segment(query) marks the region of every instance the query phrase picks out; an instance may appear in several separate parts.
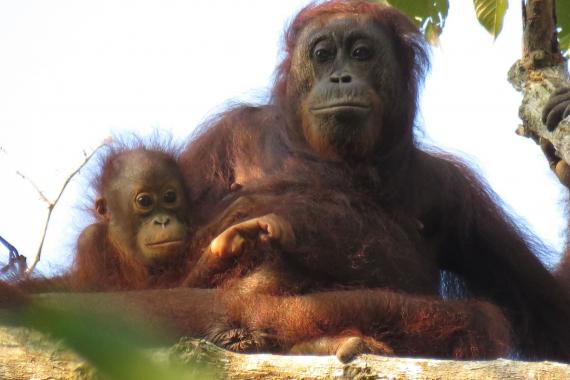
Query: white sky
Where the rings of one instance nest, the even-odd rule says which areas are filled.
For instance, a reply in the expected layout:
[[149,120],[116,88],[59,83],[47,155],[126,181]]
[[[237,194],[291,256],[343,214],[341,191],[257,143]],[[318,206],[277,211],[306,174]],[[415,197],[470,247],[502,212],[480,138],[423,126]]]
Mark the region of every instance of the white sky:
[[[91,150],[110,134],[125,131],[147,133],[157,128],[169,131],[177,138],[185,138],[199,122],[232,99],[261,99],[266,93],[278,57],[284,25],[307,0],[229,0],[218,1],[82,0],[0,0],[0,146],[6,153],[0,152],[0,234],[31,260],[38,246],[47,213],[46,205],[31,185],[15,174],[18,169],[33,180],[50,199],[54,199],[66,178],[83,160],[83,150]],[[481,172],[516,214],[528,221],[533,231],[558,251],[562,247],[564,220],[562,206],[564,191],[550,172],[539,148],[531,141],[515,135],[520,95],[506,82],[506,72],[520,54],[520,17],[518,3],[512,4],[502,34],[496,42],[477,24],[471,2],[453,0],[440,47],[433,50],[433,68],[422,97],[422,119],[427,137],[442,147],[460,154],[479,166]],[[85,180],[79,177],[71,185],[53,214],[40,267],[45,273],[66,265],[76,235],[87,222],[80,200],[85,191]],[[0,246],[0,262],[6,262],[7,254]]]

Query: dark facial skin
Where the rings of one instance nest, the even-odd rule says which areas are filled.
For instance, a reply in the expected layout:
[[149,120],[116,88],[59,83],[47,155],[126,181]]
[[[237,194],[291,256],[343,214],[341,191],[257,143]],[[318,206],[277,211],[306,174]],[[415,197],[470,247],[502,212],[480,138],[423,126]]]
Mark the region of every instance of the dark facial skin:
[[307,27],[299,38],[300,42],[293,53],[292,72],[292,80],[289,84],[289,91],[296,91],[300,94],[301,118],[305,137],[313,149],[328,159],[344,159],[366,157],[381,143],[383,129],[390,120],[390,113],[399,97],[400,89],[397,84],[406,82],[402,79],[392,41],[384,30],[365,16],[351,16],[343,15],[331,17],[325,24],[320,20]]
[[105,190],[102,198],[97,200],[97,212],[108,221],[109,239],[122,251],[135,255],[149,263],[161,262],[184,252],[188,234],[186,218],[187,201],[180,175],[177,168],[157,152],[133,151],[118,156],[114,162],[112,180]]

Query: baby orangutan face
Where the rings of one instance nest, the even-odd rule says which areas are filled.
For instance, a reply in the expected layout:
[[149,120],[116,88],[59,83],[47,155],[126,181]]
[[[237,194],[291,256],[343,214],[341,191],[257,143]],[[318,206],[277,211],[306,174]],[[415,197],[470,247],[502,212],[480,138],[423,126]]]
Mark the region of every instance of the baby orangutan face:
[[188,238],[188,229],[186,220],[188,204],[181,177],[176,163],[169,157],[160,152],[139,150],[122,153],[113,162],[107,185],[104,189],[103,196],[96,201],[97,214],[107,220],[109,237],[111,241],[120,251],[137,256],[150,263],[160,262],[184,253]]

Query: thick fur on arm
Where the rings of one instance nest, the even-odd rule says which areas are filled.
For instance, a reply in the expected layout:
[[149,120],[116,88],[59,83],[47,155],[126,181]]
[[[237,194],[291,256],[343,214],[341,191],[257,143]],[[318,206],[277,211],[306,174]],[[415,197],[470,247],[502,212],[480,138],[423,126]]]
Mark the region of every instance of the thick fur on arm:
[[[326,163],[298,161],[291,167],[286,167],[273,177],[267,177],[240,191],[236,196],[248,198],[253,206],[243,214],[250,218],[274,213],[291,224],[297,244],[291,247],[278,247],[289,264],[309,271],[313,279],[336,285],[377,287],[388,286],[403,290],[433,294],[437,294],[438,271],[433,262],[433,258],[427,255],[421,256],[417,252],[421,247],[419,222],[415,217],[402,216],[399,211],[379,206],[374,192],[367,192],[352,181],[350,176],[357,176],[351,169],[341,170]],[[409,278],[413,271],[413,279]]]
[[265,172],[259,165],[266,167],[272,165],[272,160],[279,161],[283,154],[283,148],[274,141],[274,134],[271,130],[272,124],[270,119],[275,116],[265,107],[260,107],[241,105],[223,113],[214,118],[199,128],[197,133],[191,137],[180,158],[179,162],[190,196],[191,202],[196,209],[193,214],[201,218],[195,221],[198,225],[211,221],[218,209],[217,205],[227,196],[239,188],[249,179],[261,177]]
[[125,255],[121,255],[110,243],[107,237],[107,226],[100,224],[92,224],[83,230],[77,241],[76,254],[69,274],[71,289],[82,291],[96,291],[130,289],[135,289],[143,287],[148,276],[145,267],[134,259]]
[[230,316],[255,331],[267,331],[276,336],[283,347],[290,347],[299,342],[324,336],[339,335],[357,328],[362,333],[390,346],[396,355],[466,358],[495,358],[507,354],[510,346],[510,325],[498,308],[489,303],[478,301],[448,301],[427,297],[417,297],[382,289],[360,289],[353,291],[333,291],[286,297],[246,293],[225,292],[224,297]]
[[515,335],[519,339],[515,343],[524,356],[557,357],[567,361],[570,357],[570,331],[567,327],[567,319],[570,314],[570,294],[565,291],[540,261],[541,246],[533,242],[529,234],[518,226],[507,216],[495,194],[466,166],[452,160],[438,160],[437,168],[442,171],[439,178],[445,178],[442,188],[446,196],[446,202],[440,204],[446,217],[442,224],[446,233],[444,249],[441,255],[443,268],[459,274],[466,283],[473,296],[487,299],[501,306],[512,323]]

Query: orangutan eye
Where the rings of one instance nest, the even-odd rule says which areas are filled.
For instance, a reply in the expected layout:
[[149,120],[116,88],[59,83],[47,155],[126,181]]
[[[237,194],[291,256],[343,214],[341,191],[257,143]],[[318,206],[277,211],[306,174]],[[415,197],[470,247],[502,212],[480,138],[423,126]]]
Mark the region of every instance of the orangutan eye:
[[138,207],[144,209],[148,209],[152,207],[154,203],[154,199],[151,195],[146,193],[143,193],[136,196],[136,203]]
[[329,60],[333,57],[333,53],[329,50],[325,49],[319,49],[314,51],[314,56],[317,61],[323,63],[321,62],[325,62]]
[[177,200],[177,193],[173,190],[167,190],[163,195],[163,201],[166,203],[175,203]]
[[314,47],[312,51],[312,56],[317,62],[322,63],[329,61],[333,59],[336,53],[334,45],[328,40],[320,40]]
[[364,46],[359,46],[353,50],[352,55],[355,58],[359,60],[365,60],[369,59],[372,55],[372,51],[368,48]]

